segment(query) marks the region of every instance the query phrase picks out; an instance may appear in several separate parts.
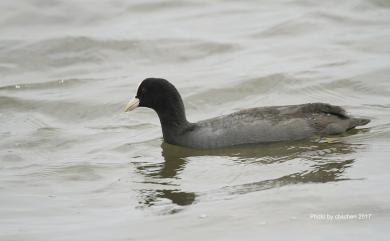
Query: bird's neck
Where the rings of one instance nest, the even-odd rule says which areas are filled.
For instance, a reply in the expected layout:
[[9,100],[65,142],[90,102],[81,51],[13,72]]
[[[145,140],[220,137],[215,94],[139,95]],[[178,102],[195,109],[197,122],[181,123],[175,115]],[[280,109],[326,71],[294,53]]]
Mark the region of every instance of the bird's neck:
[[188,122],[185,115],[184,109],[172,109],[170,110],[166,110],[163,112],[157,112],[158,115],[162,126],[164,126],[172,128],[179,127],[186,124]]
[[156,110],[159,117],[162,129],[163,135],[165,141],[171,144],[175,144],[179,136],[187,129],[191,126],[191,123],[187,121],[184,106],[181,100],[176,106],[171,106],[171,108],[160,111]]

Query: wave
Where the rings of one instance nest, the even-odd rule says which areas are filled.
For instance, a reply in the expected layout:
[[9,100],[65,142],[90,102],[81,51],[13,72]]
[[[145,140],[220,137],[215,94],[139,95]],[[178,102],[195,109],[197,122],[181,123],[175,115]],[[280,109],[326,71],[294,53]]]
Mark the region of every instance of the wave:
[[1,66],[2,72],[18,72],[21,68],[25,71],[33,71],[54,68],[64,68],[72,66],[84,66],[106,64],[111,64],[119,62],[124,64],[133,63],[178,63],[197,60],[215,55],[230,53],[239,48],[235,44],[220,42],[215,42],[196,39],[142,39],[134,40],[124,39],[120,40],[116,39],[96,39],[88,37],[76,36],[51,39],[45,39],[32,42],[28,41],[12,40],[0,41],[0,46],[7,46],[12,45],[12,48],[0,48],[0,56],[3,56]]

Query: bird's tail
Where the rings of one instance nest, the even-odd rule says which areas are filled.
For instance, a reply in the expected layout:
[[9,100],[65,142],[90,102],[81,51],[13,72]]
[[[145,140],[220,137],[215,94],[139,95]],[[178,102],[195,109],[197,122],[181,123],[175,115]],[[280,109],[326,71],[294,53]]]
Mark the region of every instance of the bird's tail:
[[370,119],[360,118],[351,118],[349,129],[351,129],[358,126],[362,126],[368,124],[370,121]]

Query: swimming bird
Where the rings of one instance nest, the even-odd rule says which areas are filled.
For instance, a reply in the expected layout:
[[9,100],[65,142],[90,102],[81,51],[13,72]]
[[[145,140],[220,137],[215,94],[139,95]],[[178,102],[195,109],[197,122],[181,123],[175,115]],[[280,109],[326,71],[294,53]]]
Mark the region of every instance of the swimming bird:
[[131,111],[138,107],[145,107],[153,109],[157,114],[160,120],[164,141],[170,144],[199,149],[210,149],[247,144],[264,143],[307,139],[316,136],[322,136],[340,134],[358,126],[366,125],[371,120],[362,118],[355,118],[347,115],[343,108],[325,103],[312,103],[297,105],[275,106],[251,108],[242,110],[229,114],[193,123],[189,122],[186,117],[184,104],[178,91],[173,84],[164,79],[158,78],[147,78],[140,83],[136,95],[127,105],[125,111]]

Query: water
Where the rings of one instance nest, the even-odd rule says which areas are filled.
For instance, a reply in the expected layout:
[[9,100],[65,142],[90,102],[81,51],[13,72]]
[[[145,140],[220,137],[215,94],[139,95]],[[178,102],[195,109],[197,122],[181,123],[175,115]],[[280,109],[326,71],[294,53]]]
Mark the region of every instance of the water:
[[[100,1],[2,0],[0,7],[0,240],[260,240],[388,240],[390,218],[389,152],[390,125],[390,2],[385,0],[316,1],[312,0],[260,1]],[[142,79],[153,76],[166,78],[174,83],[183,95],[189,120],[195,121],[255,106],[295,104],[310,102],[327,102],[343,106],[353,115],[371,118],[372,122],[364,128],[329,139],[262,145],[210,151],[195,151],[162,143],[159,121],[155,113],[144,108],[124,114],[124,107]]]

